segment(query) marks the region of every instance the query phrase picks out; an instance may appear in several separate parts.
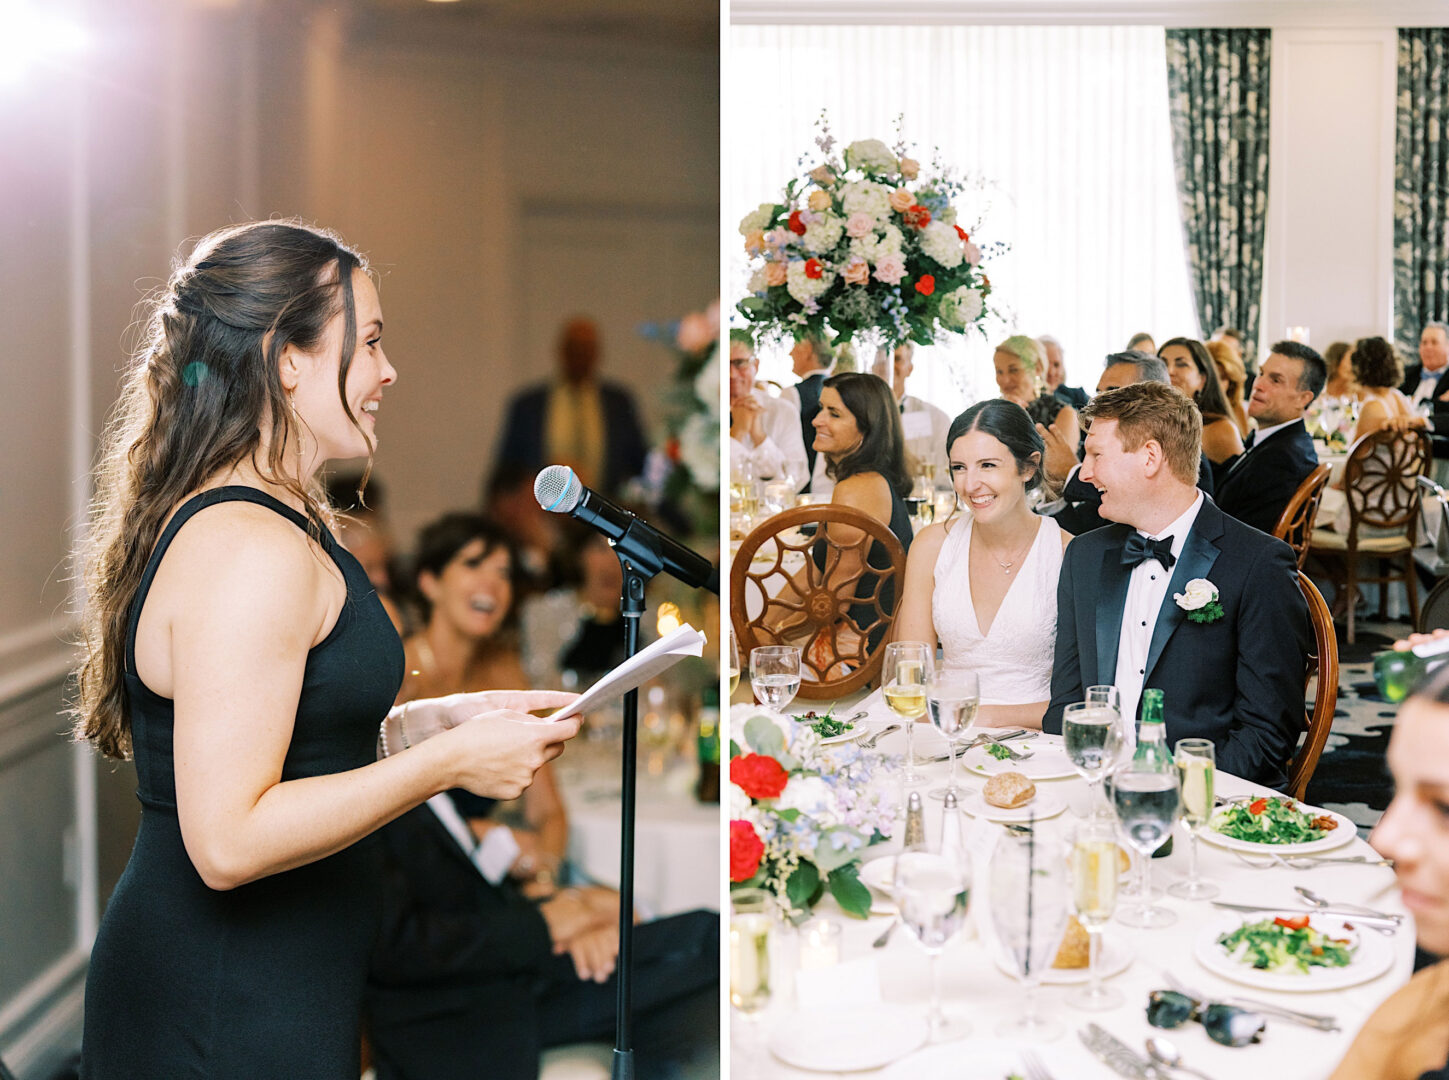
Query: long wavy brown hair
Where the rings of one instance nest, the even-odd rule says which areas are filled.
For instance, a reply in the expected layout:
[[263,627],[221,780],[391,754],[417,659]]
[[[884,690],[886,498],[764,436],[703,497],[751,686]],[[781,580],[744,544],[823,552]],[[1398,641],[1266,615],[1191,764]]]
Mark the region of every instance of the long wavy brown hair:
[[[81,619],[83,657],[73,709],[76,734],[112,757],[129,758],[132,744],[125,677],[125,642],[138,588],[164,522],[185,497],[221,473],[250,460],[265,478],[282,486],[302,502],[314,532],[333,522],[332,512],[319,485],[302,483],[283,466],[301,438],[280,379],[280,357],[288,344],[310,353],[320,348],[329,322],[340,313],[344,327],[338,387],[346,416],[358,427],[344,391],[357,337],[353,271],[367,269],[364,259],[331,233],[292,221],[268,221],[226,227],[205,237],[149,303],[150,315],[103,436],[88,532],[77,555],[87,592]],[[267,430],[265,463],[257,459]]]

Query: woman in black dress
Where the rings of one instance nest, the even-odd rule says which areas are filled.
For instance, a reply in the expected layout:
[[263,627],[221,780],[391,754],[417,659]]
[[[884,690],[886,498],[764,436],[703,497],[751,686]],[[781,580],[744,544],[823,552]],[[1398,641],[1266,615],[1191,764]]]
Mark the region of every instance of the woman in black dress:
[[388,712],[403,675],[402,646],[361,566],[336,543],[316,473],[329,460],[372,455],[377,407],[396,374],[381,350],[382,317],[377,292],[360,257],[329,234],[288,222],[230,226],[204,239],[157,298],[146,340],[124,385],[101,456],[86,565],[85,655],[79,678],[78,733],[111,757],[135,756],[143,818],[130,861],[109,903],[92,954],[86,995],[82,1074],[87,1080],[189,1078],[352,1080],[359,1074],[359,1006],[378,915],[372,832],[437,792],[456,786],[497,798],[515,798],[579,725],[523,723],[526,711],[568,704],[571,695],[507,692],[422,701]]

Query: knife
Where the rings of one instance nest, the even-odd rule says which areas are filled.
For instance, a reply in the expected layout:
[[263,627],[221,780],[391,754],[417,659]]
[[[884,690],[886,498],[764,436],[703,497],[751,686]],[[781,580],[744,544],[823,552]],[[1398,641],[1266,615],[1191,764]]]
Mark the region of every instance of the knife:
[[1215,907],[1243,912],[1267,913],[1282,912],[1293,916],[1318,914],[1339,916],[1351,922],[1361,922],[1368,925],[1376,924],[1396,928],[1400,926],[1400,919],[1392,916],[1371,916],[1332,907],[1307,909],[1297,908],[1287,905],[1265,905],[1237,904],[1214,900],[1210,903]]
[[1090,1052],[1119,1075],[1137,1080],[1162,1080],[1163,1074],[1146,1058],[1138,1054],[1097,1024],[1093,1023],[1079,1031],[1079,1038]]

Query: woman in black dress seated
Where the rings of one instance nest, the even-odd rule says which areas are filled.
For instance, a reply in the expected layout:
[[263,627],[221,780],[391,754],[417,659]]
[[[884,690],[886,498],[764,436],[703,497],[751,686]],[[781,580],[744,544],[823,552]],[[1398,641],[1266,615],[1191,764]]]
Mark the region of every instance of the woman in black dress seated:
[[388,712],[403,676],[402,645],[361,565],[333,539],[333,516],[316,478],[326,461],[372,456],[377,409],[396,374],[381,349],[382,317],[377,291],[360,257],[327,232],[274,221],[229,227],[204,238],[157,298],[144,345],[127,376],[100,460],[86,566],[85,652],[79,678],[77,732],[111,757],[135,757],[143,815],[131,859],[107,906],[87,972],[81,1075],[88,1080],[183,1077],[199,1080],[354,1080],[359,1075],[360,1015],[368,958],[379,920],[377,847],[364,838],[437,792],[456,787],[495,798],[515,798],[578,727],[578,720],[526,724],[526,711],[567,705],[573,695],[509,691],[419,702]]

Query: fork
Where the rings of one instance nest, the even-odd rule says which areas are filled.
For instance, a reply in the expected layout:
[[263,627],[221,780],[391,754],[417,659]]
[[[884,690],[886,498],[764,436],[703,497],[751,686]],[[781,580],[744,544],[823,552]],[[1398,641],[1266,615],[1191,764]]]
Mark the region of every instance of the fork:
[[862,749],[872,749],[881,738],[899,729],[901,724],[896,723],[892,723],[864,740],[859,744]]
[[1293,856],[1283,856],[1268,852],[1261,855],[1250,855],[1237,851],[1232,852],[1244,863],[1257,869],[1263,869],[1273,867],[1284,867],[1301,870],[1328,864],[1353,864],[1371,867],[1393,867],[1394,863],[1392,859],[1378,858],[1370,858],[1366,856],[1333,857]]
[[1024,1048],[1021,1051],[1023,1065],[1027,1074],[1027,1080],[1053,1080],[1052,1075],[1046,1068],[1040,1059],[1033,1050]]

